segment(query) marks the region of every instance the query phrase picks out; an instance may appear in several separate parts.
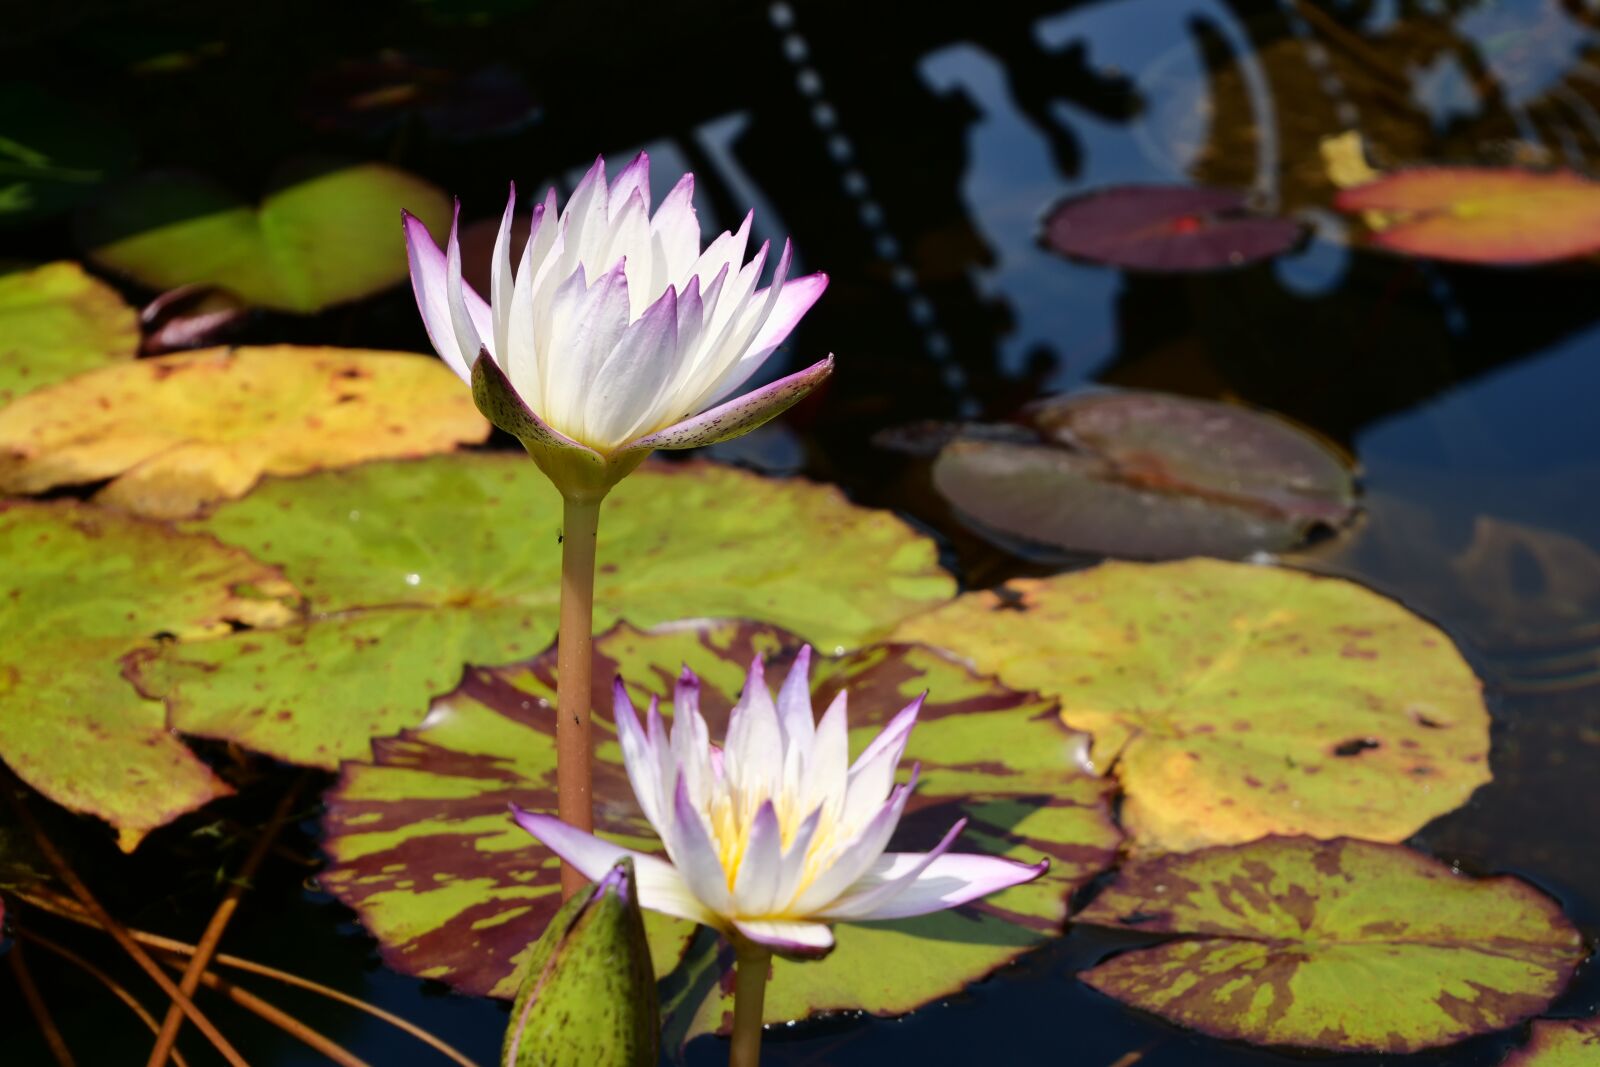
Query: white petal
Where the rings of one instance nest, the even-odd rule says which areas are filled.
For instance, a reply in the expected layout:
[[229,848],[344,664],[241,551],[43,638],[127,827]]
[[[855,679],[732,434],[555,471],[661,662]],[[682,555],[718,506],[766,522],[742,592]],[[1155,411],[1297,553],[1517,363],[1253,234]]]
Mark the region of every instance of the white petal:
[[808,643],[800,650],[780,690],[776,702],[779,719],[788,744],[792,747],[798,746],[809,753],[816,729],[810,695],[809,676],[813,649]]
[[729,724],[724,744],[729,778],[734,788],[753,799],[771,796],[776,790],[781,779],[785,747],[771,695],[765,684],[763,663],[759,654],[752,662],[741,697],[730,713]]
[[827,804],[835,818],[841,815],[846,794],[849,762],[848,745],[847,699],[846,690],[841,689],[819,722],[813,742],[807,777],[807,807],[813,809]]
[[471,383],[471,361],[476,359],[477,352],[465,353],[460,348],[449,310],[446,257],[420,220],[404,212],[403,219],[413,291],[426,329],[435,349],[456,374]]
[[590,443],[583,420],[588,392],[601,365],[619,343],[628,324],[628,294],[621,263],[584,289],[582,271],[560,288],[551,307],[550,368],[545,397],[546,419],[554,428],[586,444]]
[[918,775],[914,768],[910,782],[898,787],[856,837],[838,851],[799,896],[792,906],[796,913],[809,914],[819,912],[832,903],[860,878],[884,852],[901,817]]
[[846,798],[840,820],[847,826],[857,825],[875,811],[892,786],[893,779],[924,698],[925,693],[899,712],[862,753],[848,773]]
[[584,423],[591,445],[604,449],[622,445],[641,428],[652,430],[652,404],[677,365],[677,296],[672,289],[628,327],[616,346],[596,373],[587,400]]
[[958,820],[935,846],[928,853],[887,853],[879,857],[863,876],[852,885],[832,904],[825,909],[827,916],[836,919],[859,918],[870,914],[917,879],[934,861],[947,852],[968,821],[964,818]]
[[519,825],[563,860],[578,870],[590,881],[598,881],[623,857],[633,858],[641,906],[702,924],[717,925],[718,919],[690,891],[679,873],[660,857],[632,851],[570,827],[554,817],[534,814],[512,806],[512,812]]
[[613,687],[613,717],[626,771],[637,799],[647,819],[659,834],[665,824],[664,791],[660,776],[660,764],[653,745],[640,726],[622,678],[618,676]]
[[681,288],[694,269],[700,253],[700,225],[693,205],[694,179],[693,174],[685,174],[663,200],[651,221],[651,230],[657,275],[652,280],[653,287],[662,288],[670,284]]
[[[849,916],[856,921],[888,920],[911,917],[951,908],[1037,878],[1048,869],[1048,861],[1029,866],[996,857],[970,854],[946,854],[937,858],[907,886],[870,911]],[[896,854],[882,857],[887,861],[878,877],[889,878],[920,861],[919,854]]]
[[516,189],[514,181],[510,186],[492,257],[490,295],[493,324],[493,339],[491,351],[503,369],[508,366],[510,317],[512,304],[513,284],[511,236],[516,200]]
[[480,329],[468,307],[465,298],[466,287],[463,281],[458,232],[460,205],[457,201],[447,245],[446,278],[446,293],[450,311],[450,317],[460,351],[471,354],[467,360],[469,367],[488,338],[492,338],[492,324],[482,324],[490,328]]
[[650,201],[649,158],[646,152],[641,151],[617,176],[610,186],[609,195],[612,219],[615,218],[620,206],[636,191],[640,192],[647,215]]
[[749,839],[740,862],[733,889],[734,914],[759,916],[771,913],[782,876],[782,855],[780,826],[773,803],[769,800],[762,804],[752,823]]
[[819,958],[826,955],[834,946],[833,934],[827,926],[819,923],[763,920],[759,921],[735,921],[734,926],[738,932],[750,940],[766,946],[776,953],[791,957]]
[[719,915],[731,915],[733,910],[727,875],[700,811],[690,803],[686,784],[681,778],[674,796],[673,812],[669,832],[663,836],[663,841],[674,864],[693,894],[710,910]]

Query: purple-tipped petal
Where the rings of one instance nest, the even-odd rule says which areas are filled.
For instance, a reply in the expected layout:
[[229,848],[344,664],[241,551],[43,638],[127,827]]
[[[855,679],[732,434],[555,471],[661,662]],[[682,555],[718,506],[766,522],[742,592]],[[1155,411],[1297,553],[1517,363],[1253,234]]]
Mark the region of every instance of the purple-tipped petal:
[[834,948],[834,939],[830,929],[825,924],[799,921],[759,920],[735,920],[734,925],[737,932],[749,940],[762,945],[781,956],[797,959],[819,959],[827,955]]
[[513,284],[511,236],[516,200],[516,185],[511,181],[492,256],[490,290],[493,325],[493,352],[504,358],[509,351],[509,334]]
[[[423,222],[407,212],[401,212],[413,290],[427,332],[435,350],[464,381],[472,381],[471,364],[479,349],[462,352],[450,311],[449,286],[446,254],[434,240]],[[480,315],[486,324],[492,316],[488,307],[470,287],[463,286],[463,298],[470,318],[477,320]]]
[[[772,309],[748,346],[747,350],[719,387],[715,400],[720,400],[736,393],[766,362],[825,290],[828,280],[827,274],[817,273],[783,284]],[[764,293],[756,293],[756,299],[763,299]]]
[[677,326],[678,316],[676,291],[670,288],[628,327],[597,373],[589,393],[585,414],[585,427],[598,439],[624,439],[639,429],[639,423],[648,416],[655,399],[677,368],[678,359]]
[[804,741],[808,751],[816,730],[810,694],[809,677],[812,654],[812,647],[806,643],[799,652],[778,694],[776,702],[780,724],[791,747],[798,741]]
[[659,857],[631,851],[571,827],[554,817],[529,812],[513,804],[511,808],[515,821],[534,838],[591,881],[598,881],[624,857],[633,860],[640,906],[707,925],[719,925],[719,920],[689,890],[679,872]]
[[[852,915],[852,921],[871,921],[907,918],[955,907],[994,893],[1035,880],[1049,869],[1048,859],[1030,866],[995,857],[972,854],[946,854],[937,858],[920,873],[917,878],[869,912]],[[886,876],[893,877],[899,864],[911,865],[920,860],[919,854],[900,854],[886,870]]]
[[625,768],[636,797],[648,821],[659,829],[664,823],[663,805],[668,794],[661,777],[662,762],[657,751],[638,720],[623,679],[619,676],[613,682],[613,715]]
[[618,203],[624,204],[636,191],[641,195],[644,208],[647,214],[650,206],[649,159],[647,152],[641,151],[616,177],[610,186],[609,197],[611,207],[610,218],[615,219],[618,213]]
[[820,872],[798,897],[792,906],[798,913],[807,914],[823,909],[841,896],[867,872],[884,852],[903,814],[907,802],[917,783],[920,771],[914,766],[909,781],[895,789],[854,838],[833,856],[828,866]]
[[669,834],[664,837],[664,843],[675,867],[695,897],[716,914],[732,914],[732,898],[716,844],[712,839],[700,813],[690,799],[686,782],[680,778],[674,797],[673,815]]
[[762,804],[753,821],[748,842],[739,863],[733,890],[736,911],[746,914],[767,914],[772,910],[783,872],[782,834],[774,803],[769,799]]
[[825,915],[832,920],[856,919],[868,915],[912,883],[941,856],[947,852],[968,822],[964,817],[958,820],[929,852],[921,854],[909,853],[883,854],[868,871],[840,897],[825,909]]
[[633,894],[633,877],[631,871],[633,861],[631,856],[626,856],[618,862],[595,884],[595,889],[591,899],[596,902],[608,894],[614,894],[625,904]]
[[487,345],[492,333],[492,321],[484,324],[485,329],[480,330],[467,306],[465,298],[466,285],[462,277],[462,266],[458,232],[459,228],[460,202],[456,199],[446,249],[446,292],[452,324],[456,334],[459,352],[476,352]]
[[730,439],[760,426],[788,409],[810,392],[831,374],[834,361],[831,355],[808,368],[645,437],[628,446],[629,450],[644,449],[672,450],[699,447]]

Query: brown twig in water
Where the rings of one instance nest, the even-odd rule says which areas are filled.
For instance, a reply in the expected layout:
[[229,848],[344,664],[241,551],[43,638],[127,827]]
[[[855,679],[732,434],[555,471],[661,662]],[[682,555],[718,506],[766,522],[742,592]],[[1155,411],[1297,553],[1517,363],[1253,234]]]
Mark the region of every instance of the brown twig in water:
[[[208,970],[199,974],[199,983],[221,994],[325,1056],[341,1067],[371,1067],[368,1063],[327,1037],[276,1006]],[[176,972],[184,969],[182,963],[173,960],[168,963]]]
[[[180,979],[179,988],[186,996],[193,996],[226,928],[238,906],[244,891],[268,853],[290,811],[299,788],[298,781],[286,790],[276,806],[271,817],[213,915],[197,944],[195,951]],[[147,1062],[147,1067],[165,1067],[175,1044],[184,1015],[175,1001],[168,1009]]]
[[59,1028],[54,1021],[25,961],[20,943],[14,944],[8,954],[10,966],[20,991],[44,1038],[59,1067],[76,1067],[76,1062],[69,1049]]
[[248,1063],[150,956],[102,906],[46,834],[22,798],[8,789],[14,808],[41,851],[90,917],[116,941],[151,979],[173,1000],[232,1067],[249,1067]]
[[[461,1067],[477,1067],[474,1061],[433,1035],[401,1017],[351,995],[316,982],[251,960],[219,952],[212,958],[215,964],[261,975],[305,990],[361,1011],[393,1026],[432,1048]],[[94,923],[72,899],[24,893],[19,897],[32,905],[66,920],[93,927]],[[142,944],[175,954],[188,955],[196,951],[193,945],[129,927],[129,935]]]
[[[135,1014],[153,1034],[159,1033],[159,1023],[155,1018],[136,997],[107,973],[75,952],[25,927],[17,931],[18,936],[57,956],[78,968],[103,985]],[[172,1058],[177,1067],[187,1067],[187,1063],[180,1053],[174,1049]]]

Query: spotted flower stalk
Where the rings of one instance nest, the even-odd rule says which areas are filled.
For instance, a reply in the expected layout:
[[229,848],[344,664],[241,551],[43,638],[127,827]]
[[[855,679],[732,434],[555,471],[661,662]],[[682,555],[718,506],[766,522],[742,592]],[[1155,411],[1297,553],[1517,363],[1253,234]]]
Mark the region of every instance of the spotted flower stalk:
[[755,659],[729,722],[723,746],[713,744],[699,706],[699,681],[686,668],[676,686],[670,732],[654,697],[641,724],[621,679],[615,682],[614,716],[627,773],[642,811],[661,839],[667,858],[630,851],[550,816],[514,809],[517,823],[586,877],[598,878],[625,856],[634,861],[641,906],[713,927],[731,939],[737,953],[733,1067],[752,1067],[758,1059],[764,985],[771,954],[800,959],[824,957],[835,944],[829,924],[904,918],[946,909],[1037,878],[1047,869],[1048,861],[1029,866],[994,857],[948,851],[966,822],[960,819],[926,854],[885,851],[918,779],[915,766],[905,784],[893,782],[923,698],[903,708],[853,762],[848,759],[847,693],[841,691],[818,721],[814,716],[808,681],[811,649],[802,649],[775,700],[765,682],[762,660]]
[[[752,216],[702,249],[692,174],[685,174],[651,212],[648,156],[642,153],[609,182],[598,158],[561,209],[553,188],[533,209],[531,230],[518,255],[513,248],[514,184],[504,209],[490,267],[488,300],[463,282],[457,215],[443,251],[418,219],[404,215],[411,278],[422,318],[436,351],[471,388],[478,407],[495,425],[517,437],[564,497],[563,567],[558,658],[558,785],[562,816],[575,826],[590,827],[590,735],[588,701],[593,588],[599,509],[605,494],[655,449],[686,449],[736,437],[782,413],[830,374],[832,356],[761,388],[740,392],[826,288],[825,274],[791,278],[792,252],[786,241],[766,288],[759,287],[771,250],[765,243],[746,261]],[[569,896],[583,881],[570,868],[562,873]]]

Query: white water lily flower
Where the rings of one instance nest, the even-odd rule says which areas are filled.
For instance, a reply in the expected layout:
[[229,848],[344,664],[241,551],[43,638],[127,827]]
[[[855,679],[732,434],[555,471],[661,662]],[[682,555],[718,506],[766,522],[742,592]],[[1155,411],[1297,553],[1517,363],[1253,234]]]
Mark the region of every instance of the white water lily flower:
[[766,686],[759,656],[752,665],[741,698],[731,713],[724,747],[712,745],[699,706],[699,681],[686,668],[677,685],[670,734],[653,697],[642,728],[620,678],[615,685],[615,719],[626,768],[642,811],[662,840],[668,859],[631,851],[571,827],[553,817],[512,808],[520,825],[590,880],[598,879],[624,856],[633,857],[641,906],[708,925],[792,957],[819,957],[833,948],[832,922],[905,918],[945,909],[1040,877],[1049,861],[1029,866],[990,856],[948,852],[966,820],[958,821],[929,853],[885,852],[917,778],[895,787],[893,778],[922,703],[921,696],[898,713],[851,765],[849,761],[845,693],[841,691],[819,721],[815,721],[808,684],[811,649],[803,648],[775,701]]
[[757,288],[769,256],[766,243],[745,263],[752,216],[701,250],[692,174],[685,174],[651,214],[648,157],[642,153],[609,184],[599,158],[559,212],[554,188],[533,209],[532,227],[514,270],[511,233],[516,197],[514,184],[504,211],[491,263],[491,291],[487,302],[464,283],[456,222],[442,252],[418,218],[404,215],[412,284],[427,331],[439,355],[472,387],[479,407],[491,421],[519,438],[539,465],[568,496],[597,497],[654,450],[688,448],[728,439],[761,425],[800,399],[831,372],[832,357],[747,394],[737,395],[826,288],[825,274],[789,279],[791,251],[787,241],[767,288]]

